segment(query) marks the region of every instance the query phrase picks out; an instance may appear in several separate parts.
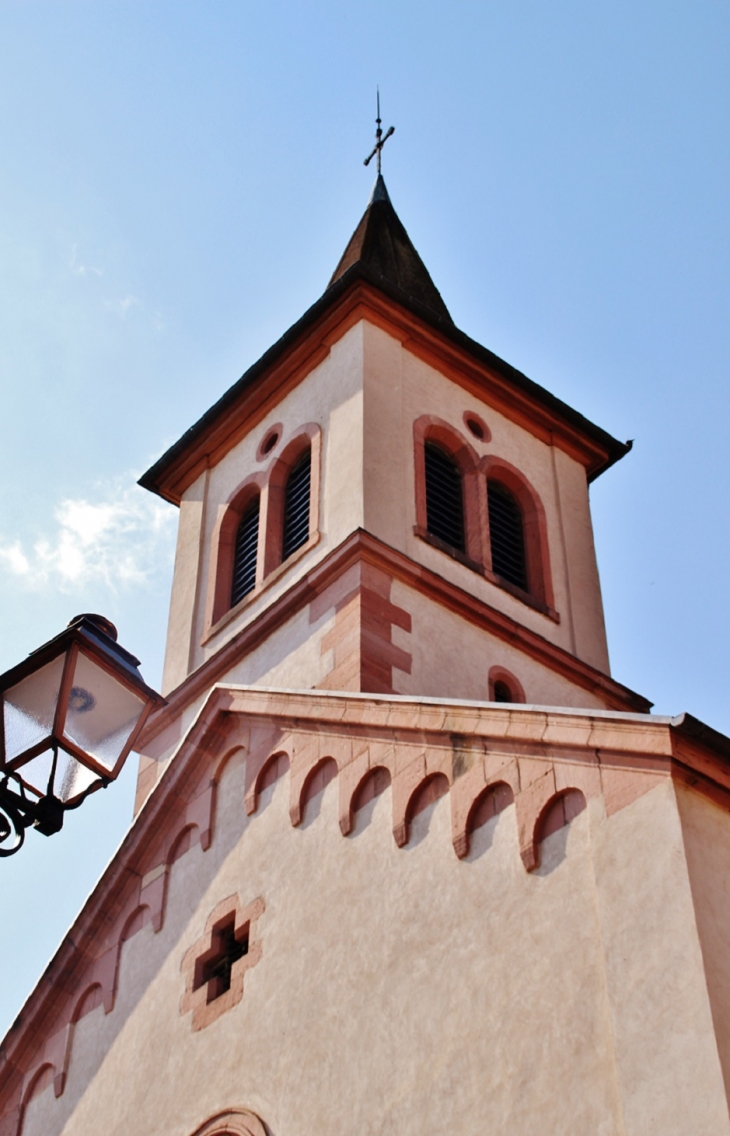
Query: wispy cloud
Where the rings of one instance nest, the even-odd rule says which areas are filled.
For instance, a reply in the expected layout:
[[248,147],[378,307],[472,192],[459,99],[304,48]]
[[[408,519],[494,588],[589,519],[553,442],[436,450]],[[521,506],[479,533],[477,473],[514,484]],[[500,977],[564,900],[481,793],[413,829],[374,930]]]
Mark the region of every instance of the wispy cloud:
[[54,529],[27,547],[20,541],[0,542],[0,572],[15,578],[32,590],[53,585],[65,592],[71,592],[81,585],[103,583],[115,592],[129,586],[147,584],[171,565],[174,544],[175,510],[134,485],[130,476],[110,484],[100,484],[89,498],[63,499],[54,509]]
[[[105,298],[97,290],[98,301],[104,309],[117,315],[122,321],[126,320],[132,309],[139,308],[142,315],[149,320],[156,331],[160,332],[165,330],[166,326],[160,311],[149,311],[144,303],[134,293],[128,292],[120,298],[111,299]],[[74,243],[71,247],[70,257],[68,267],[74,275],[87,278],[94,277],[100,278],[104,276],[104,271],[100,268],[92,265],[79,263],[78,246]],[[114,284],[108,277],[104,289],[108,294]]]
[[123,299],[115,301],[105,301],[104,307],[118,314],[121,319],[125,319],[130,309],[139,305],[140,301],[134,295],[128,294]]
[[98,277],[103,276],[103,270],[95,266],[80,264],[77,257],[77,247],[75,243],[72,248],[69,266],[72,272],[76,275],[81,276],[94,275]]

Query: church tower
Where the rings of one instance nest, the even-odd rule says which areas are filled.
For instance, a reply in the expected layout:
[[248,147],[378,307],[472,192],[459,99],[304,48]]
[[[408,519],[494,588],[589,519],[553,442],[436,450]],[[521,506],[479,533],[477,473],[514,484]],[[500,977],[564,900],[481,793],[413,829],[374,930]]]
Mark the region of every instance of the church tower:
[[344,1132],[420,1136],[425,1131],[512,1136],[730,1136],[730,918],[725,893],[730,871],[730,741],[688,715],[668,719],[611,676],[590,515],[589,484],[630,449],[459,330],[403,226],[379,172],[372,197],[322,296],[141,479],[142,486],[180,507],[164,679],[166,705],[151,717],[142,736],[136,814],[128,834],[0,1048],[0,1136],[156,1133],[166,1136],[340,1136]]
[[143,486],[180,506],[180,521],[163,688],[171,703],[157,722],[163,748],[149,740],[140,783],[140,799],[148,793],[171,741],[167,723],[184,724],[214,682],[225,681],[300,689],[324,689],[645,711],[651,703],[611,679],[590,516],[588,484],[629,450],[623,445],[458,330],[393,207],[380,173],[370,201],[321,299],[140,479]]

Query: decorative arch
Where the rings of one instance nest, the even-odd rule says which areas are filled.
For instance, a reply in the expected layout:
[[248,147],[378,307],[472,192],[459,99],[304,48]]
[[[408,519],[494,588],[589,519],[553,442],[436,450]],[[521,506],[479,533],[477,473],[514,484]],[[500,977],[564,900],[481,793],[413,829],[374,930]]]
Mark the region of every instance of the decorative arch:
[[424,779],[411,794],[406,810],[406,822],[410,824],[413,819],[427,808],[449,792],[450,786],[447,776],[441,772],[435,772]]
[[568,788],[551,798],[544,807],[538,819],[536,827],[536,844],[541,843],[549,836],[570,824],[587,806],[586,795],[578,788]]
[[465,828],[466,846],[466,852],[468,852],[470,839],[472,833],[498,815],[514,803],[514,792],[511,786],[505,781],[498,781],[490,784],[475,799],[469,811]]
[[354,813],[359,811],[372,800],[383,794],[391,785],[391,773],[387,766],[377,765],[368,770],[359,782],[354,791],[351,798],[351,812]]
[[150,907],[146,904],[139,904],[128,916],[123,925],[119,938],[119,951],[121,952],[122,944],[127,941],[140,931],[149,920],[150,916]]
[[192,847],[194,842],[193,838],[195,834],[199,834],[199,826],[195,823],[188,823],[176,834],[170,845],[166,859],[166,865],[168,869]]
[[[458,429],[442,419],[431,415],[422,415],[414,423],[414,436],[416,535],[440,547],[451,555],[479,571],[485,561],[487,521],[486,514],[486,489],[483,478],[479,476],[480,459],[475,449]],[[456,465],[461,475],[463,491],[464,531],[465,550],[463,555],[428,532],[426,481],[426,447],[429,443],[437,446],[447,454]]]
[[35,1070],[23,1092],[18,1117],[17,1136],[21,1136],[28,1106],[33,1098],[38,1095],[57,1080],[56,1068],[51,1062],[44,1062]]
[[256,775],[252,786],[247,795],[249,802],[248,812],[252,813],[256,811],[260,794],[290,771],[290,759],[286,752],[278,750],[271,754],[262,764]]
[[234,745],[231,749],[227,750],[223,756],[218,762],[215,768],[211,781],[217,788],[229,764],[239,758],[245,758],[246,750],[244,746],[240,745]]
[[266,480],[264,472],[257,472],[244,480],[232,493],[220,511],[212,537],[211,576],[212,588],[209,605],[208,624],[214,624],[230,610],[236,539],[241,519],[257,496],[261,499],[259,518],[259,530],[256,584],[261,580],[261,559],[263,508],[263,492]]
[[61,1095],[64,1091],[71,1061],[76,1027],[80,1020],[99,1006],[104,1004],[103,988],[100,982],[94,981],[88,985],[77,999],[71,1013],[66,1032],[66,1038],[61,1072],[54,1077],[54,1090],[57,1097]]
[[71,1015],[70,1022],[74,1025],[89,1013],[90,1013],[99,1006],[103,1004],[103,989],[101,983],[95,981],[88,985],[77,1000]]
[[486,507],[486,530],[487,536],[484,560],[485,575],[492,581],[522,597],[525,593],[546,613],[556,617],[551,573],[545,509],[539,497],[529,482],[518,469],[503,459],[489,455],[480,462],[485,478],[486,496],[490,481],[503,486],[513,497],[520,509],[524,535],[527,587],[524,591],[493,572],[491,544],[489,538],[489,511]]
[[[489,671],[488,679],[489,701],[511,703],[526,703],[526,699],[524,689],[519,681],[512,673],[502,666],[492,666]],[[500,684],[509,692],[509,697],[501,696]]]
[[308,802],[327,787],[337,776],[339,771],[337,763],[333,757],[324,757],[314,765],[305,778],[299,795],[297,815],[303,820]]
[[191,1136],[268,1136],[267,1130],[264,1124],[257,1115],[246,1109],[232,1108],[209,1118]]
[[[122,951],[125,943],[141,930],[151,919],[152,914],[150,906],[145,902],[134,907],[129,913],[123,923],[114,947],[113,964],[113,971],[111,985],[111,1003],[106,1011],[112,1007],[115,1001],[119,985],[122,957]],[[166,899],[166,891],[167,869],[161,878],[165,881],[165,903]]]
[[397,826],[396,841],[399,847],[403,847],[410,838],[410,827],[414,818],[435,802],[448,794],[451,786],[448,778],[445,773],[439,771],[429,775],[417,785],[408,799],[402,824]]

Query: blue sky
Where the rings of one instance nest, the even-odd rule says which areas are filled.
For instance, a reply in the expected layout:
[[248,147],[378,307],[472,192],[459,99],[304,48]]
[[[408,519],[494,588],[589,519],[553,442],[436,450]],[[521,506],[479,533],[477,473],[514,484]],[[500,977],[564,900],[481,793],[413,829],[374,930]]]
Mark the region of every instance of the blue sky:
[[[0,573],[0,667],[7,669],[82,610],[100,610],[117,622],[122,643],[141,657],[147,680],[159,683],[174,544],[175,510],[135,487],[136,477],[320,295],[367,201],[373,174],[361,164],[372,143],[375,82],[381,85],[385,125],[397,125],[383,164],[392,200],[460,327],[620,438],[635,438],[634,452],[593,486],[592,501],[614,675],[653,699],[659,713],[688,711],[730,733],[727,697],[730,549],[726,464],[728,404],[728,140],[730,8],[719,0],[612,3],[522,0],[376,2],[361,7],[331,2],[5,2],[0,3],[0,100],[4,109],[0,166]],[[119,784],[87,804],[50,843],[32,832],[22,854],[2,866],[0,1030],[9,1023],[125,830],[131,812],[132,769]]]

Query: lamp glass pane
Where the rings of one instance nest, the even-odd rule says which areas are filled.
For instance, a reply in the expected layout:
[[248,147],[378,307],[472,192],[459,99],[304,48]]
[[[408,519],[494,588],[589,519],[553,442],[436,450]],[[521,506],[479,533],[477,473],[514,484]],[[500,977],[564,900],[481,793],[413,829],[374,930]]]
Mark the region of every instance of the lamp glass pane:
[[66,655],[62,654],[25,678],[4,693],[3,699],[6,757],[8,763],[51,734],[63,669]]
[[[70,801],[99,779],[98,774],[82,765],[75,757],[59,750],[54,782],[52,788],[55,796],[64,803]],[[22,765],[18,771],[25,784],[42,797],[47,791],[53,756],[52,751],[48,750]]]
[[97,664],[95,660],[80,650],[77,657],[71,687],[64,731],[64,735],[91,756],[107,770],[112,771],[124,746],[137,723],[146,705],[146,700],[132,691],[107,671]]

